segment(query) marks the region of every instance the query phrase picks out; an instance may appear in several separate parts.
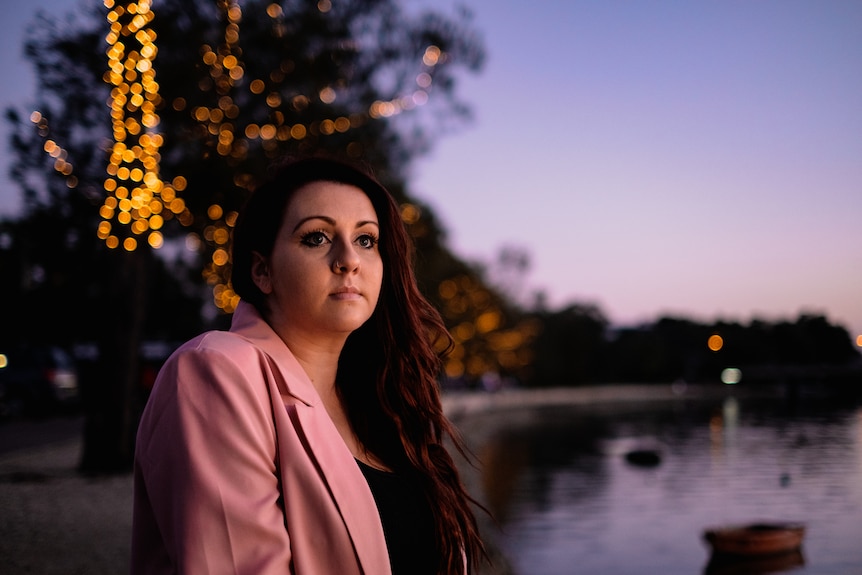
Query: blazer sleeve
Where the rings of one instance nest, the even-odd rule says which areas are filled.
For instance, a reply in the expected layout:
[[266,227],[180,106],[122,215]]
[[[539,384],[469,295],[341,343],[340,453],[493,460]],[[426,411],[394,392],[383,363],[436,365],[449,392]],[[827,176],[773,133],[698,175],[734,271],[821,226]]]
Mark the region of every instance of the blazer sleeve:
[[180,349],[163,367],[139,429],[135,467],[135,507],[133,524],[132,575],[156,573],[259,575],[291,574],[291,546],[285,523],[277,470],[276,445],[271,398],[253,352],[237,353],[223,347],[202,345],[203,339],[195,345]]

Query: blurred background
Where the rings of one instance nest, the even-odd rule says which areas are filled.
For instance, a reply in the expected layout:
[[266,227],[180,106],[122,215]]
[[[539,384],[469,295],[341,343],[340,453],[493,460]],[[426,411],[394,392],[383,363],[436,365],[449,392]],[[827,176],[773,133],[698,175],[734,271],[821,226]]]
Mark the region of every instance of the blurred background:
[[[670,572],[688,572],[708,564],[696,534],[709,522],[792,515],[830,528],[812,536],[813,554],[783,567],[849,574],[862,560],[850,543],[862,535],[862,523],[839,510],[862,507],[860,399],[862,332],[862,188],[862,5],[853,1],[679,3],[339,1],[292,3],[217,0],[155,1],[36,0],[7,7],[1,22],[3,137],[0,167],[0,295],[4,304],[0,335],[0,448],[10,456],[2,485],[35,490],[33,478],[54,476],[30,469],[32,450],[75,439],[74,469],[87,476],[124,477],[130,466],[136,422],[160,364],[179,343],[205,329],[226,327],[237,299],[228,282],[230,233],[237,211],[272,162],[285,154],[322,150],[371,163],[397,198],[418,248],[417,270],[423,290],[441,310],[456,342],[442,379],[443,391],[489,471],[475,486],[508,521],[494,539],[508,568],[521,573],[563,573],[579,562],[583,572],[636,572],[647,560]],[[667,537],[614,552],[614,544],[650,529],[667,521]],[[681,492],[709,504],[671,522]],[[624,462],[630,451],[648,451],[659,463],[647,469]],[[607,416],[585,427],[584,401]],[[805,483],[795,480],[811,465],[830,471]],[[36,535],[9,520],[2,532]],[[0,550],[28,562],[11,542]],[[757,468],[745,454],[767,452]],[[614,388],[611,400],[587,391]],[[499,444],[512,460],[500,469]],[[532,408],[514,409],[506,393]]]

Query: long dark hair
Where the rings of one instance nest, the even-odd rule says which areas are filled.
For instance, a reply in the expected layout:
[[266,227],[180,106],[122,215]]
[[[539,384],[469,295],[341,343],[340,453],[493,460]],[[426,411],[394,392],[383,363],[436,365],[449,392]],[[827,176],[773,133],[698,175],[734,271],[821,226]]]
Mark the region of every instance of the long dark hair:
[[252,251],[267,257],[271,254],[284,212],[294,192],[310,182],[326,181],[352,185],[363,191],[373,203],[381,229],[379,248],[384,268],[380,297],[372,317],[348,338],[339,360],[336,383],[355,431],[363,446],[399,472],[411,475],[422,485],[434,515],[437,544],[441,554],[440,574],[462,573],[466,554],[468,571],[475,569],[486,554],[468,496],[454,462],[443,444],[448,438],[463,455],[464,447],[455,429],[443,414],[437,379],[442,369],[442,354],[451,347],[451,339],[438,311],[424,298],[417,285],[413,267],[414,247],[401,218],[399,207],[389,192],[364,168],[328,158],[311,157],[287,162],[276,170],[273,177],[252,194],[234,229],[231,276],[234,290],[267,317],[265,297],[253,282],[251,274]]

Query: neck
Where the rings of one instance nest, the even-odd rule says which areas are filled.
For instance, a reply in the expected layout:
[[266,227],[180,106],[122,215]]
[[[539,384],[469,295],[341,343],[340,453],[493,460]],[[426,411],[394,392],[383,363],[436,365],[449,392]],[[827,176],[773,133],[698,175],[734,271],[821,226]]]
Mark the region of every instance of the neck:
[[292,338],[281,336],[285,343],[304,370],[322,399],[327,402],[335,397],[335,383],[339,357],[344,344],[344,340],[327,342],[311,341],[301,338]]
[[336,345],[321,346],[317,345],[308,345],[304,342],[293,343],[290,339],[285,339],[286,344],[307,374],[321,399],[322,405],[353,457],[379,469],[389,470],[385,463],[370,452],[366,450],[356,435],[349,417],[335,384],[339,357],[344,341]]

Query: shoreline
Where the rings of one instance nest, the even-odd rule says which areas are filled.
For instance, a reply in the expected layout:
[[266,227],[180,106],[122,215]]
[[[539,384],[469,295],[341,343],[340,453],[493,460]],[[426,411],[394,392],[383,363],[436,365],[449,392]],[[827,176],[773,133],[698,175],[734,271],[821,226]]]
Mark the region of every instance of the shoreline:
[[469,391],[465,392],[444,392],[442,399],[444,413],[453,421],[477,415],[503,411],[589,405],[657,402],[718,401],[728,397],[745,398],[780,399],[787,397],[788,393],[782,385],[761,385],[754,387],[718,384],[695,384],[675,383],[671,384],[612,384],[575,387],[535,388],[515,388],[492,392]]

